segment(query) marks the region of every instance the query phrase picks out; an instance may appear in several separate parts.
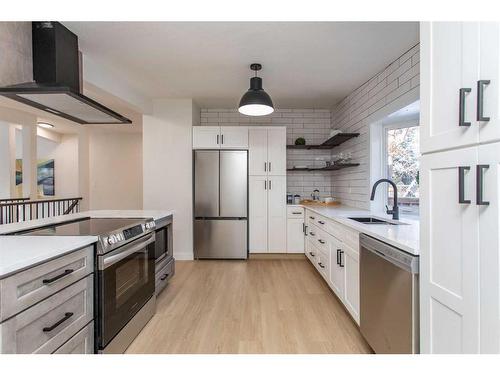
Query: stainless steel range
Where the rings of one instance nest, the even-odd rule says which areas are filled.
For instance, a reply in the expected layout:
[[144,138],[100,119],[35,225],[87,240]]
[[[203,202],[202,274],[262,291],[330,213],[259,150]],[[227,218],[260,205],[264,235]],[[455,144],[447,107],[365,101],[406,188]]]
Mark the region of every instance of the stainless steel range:
[[102,353],[123,353],[137,335],[154,314],[155,310],[155,232],[156,226],[153,219],[98,219],[86,218],[79,220],[42,228],[23,233],[27,235],[53,235],[60,236],[69,235],[74,236],[85,235],[98,236],[96,264],[97,280],[97,312],[96,351]]

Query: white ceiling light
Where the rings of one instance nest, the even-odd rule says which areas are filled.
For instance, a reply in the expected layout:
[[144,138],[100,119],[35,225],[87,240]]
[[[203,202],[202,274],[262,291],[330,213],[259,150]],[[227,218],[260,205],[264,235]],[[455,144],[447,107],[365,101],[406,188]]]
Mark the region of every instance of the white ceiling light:
[[39,122],[37,125],[42,128],[49,129],[54,128],[54,125],[47,123]]

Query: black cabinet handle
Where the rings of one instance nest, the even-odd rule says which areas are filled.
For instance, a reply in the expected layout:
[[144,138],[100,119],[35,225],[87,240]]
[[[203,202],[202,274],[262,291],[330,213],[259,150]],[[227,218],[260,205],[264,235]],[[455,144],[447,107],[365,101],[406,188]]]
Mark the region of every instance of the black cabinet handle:
[[320,239],[317,240],[322,244],[323,244],[325,243],[326,242]]
[[340,253],[341,249],[337,249],[337,255],[336,264],[339,265],[340,265],[340,259],[339,261]]
[[310,232],[308,233],[312,236],[314,236],[316,235],[312,232]]
[[345,252],[341,250],[339,256],[339,266],[343,268],[344,267],[344,263],[342,262],[343,258],[342,256],[344,253]]
[[269,172],[271,172],[271,162],[269,162]]
[[162,281],[163,281],[168,278],[169,274],[167,274],[163,275],[160,279]]
[[315,257],[315,254],[311,252],[309,252],[310,256]]
[[269,180],[269,190],[272,190],[272,180]]
[[318,221],[318,223],[323,225],[326,223],[323,221]]
[[224,144],[224,136],[222,133],[221,138],[221,144]]
[[219,135],[217,135],[217,144],[219,144]]
[[267,172],[267,162],[265,162],[264,165],[264,171]]
[[267,189],[267,180],[264,180],[264,187],[266,191]]
[[471,170],[469,166],[459,166],[458,169],[459,179],[458,184],[459,182],[459,203],[462,204],[470,204],[471,202],[470,200],[466,200],[465,197],[465,171]]
[[307,234],[308,230],[308,226],[304,224],[304,232],[305,236],[309,235]]
[[325,268],[325,267],[320,261],[318,264],[321,268]]
[[42,282],[44,284],[49,284],[53,282],[74,272],[74,270],[72,269],[66,269],[63,273],[56,276],[52,278],[48,279],[43,279]]
[[477,165],[476,168],[476,204],[479,205],[489,205],[489,201],[484,201],[483,198],[483,190],[484,186],[483,171],[484,170],[489,168],[489,165]]
[[471,92],[471,88],[460,88],[459,93],[459,126],[470,126],[471,124],[470,122],[466,122],[465,119],[465,94]]
[[49,332],[53,330],[67,320],[71,318],[74,314],[71,312],[67,312],[64,317],[49,327],[45,327],[43,328],[43,332]]
[[484,86],[490,84],[490,80],[479,80],[477,83],[477,113],[476,111],[477,117],[477,121],[490,121],[490,117],[486,117],[483,115],[484,107]]
[[312,220],[316,219],[314,218],[316,217],[310,216],[308,217]]

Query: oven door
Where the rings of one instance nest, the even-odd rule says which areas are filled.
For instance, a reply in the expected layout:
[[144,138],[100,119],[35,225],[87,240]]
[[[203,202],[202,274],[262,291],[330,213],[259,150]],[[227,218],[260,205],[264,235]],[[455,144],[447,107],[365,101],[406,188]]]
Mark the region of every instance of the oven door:
[[98,265],[98,336],[100,350],[104,348],[134,316],[154,294],[155,284],[155,233],[150,233],[119,248],[107,254],[99,256]]

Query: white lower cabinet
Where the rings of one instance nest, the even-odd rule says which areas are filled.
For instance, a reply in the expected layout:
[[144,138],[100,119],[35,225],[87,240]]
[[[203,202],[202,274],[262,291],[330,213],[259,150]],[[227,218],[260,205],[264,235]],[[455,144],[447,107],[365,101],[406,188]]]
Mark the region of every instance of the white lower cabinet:
[[286,176],[249,176],[249,249],[251,253],[282,253],[286,252],[287,228],[286,199]]
[[307,233],[306,250],[306,256],[308,257],[325,279],[332,290],[343,303],[355,321],[359,324],[360,319],[359,284],[359,233],[332,220],[317,214],[307,209],[305,213]]

